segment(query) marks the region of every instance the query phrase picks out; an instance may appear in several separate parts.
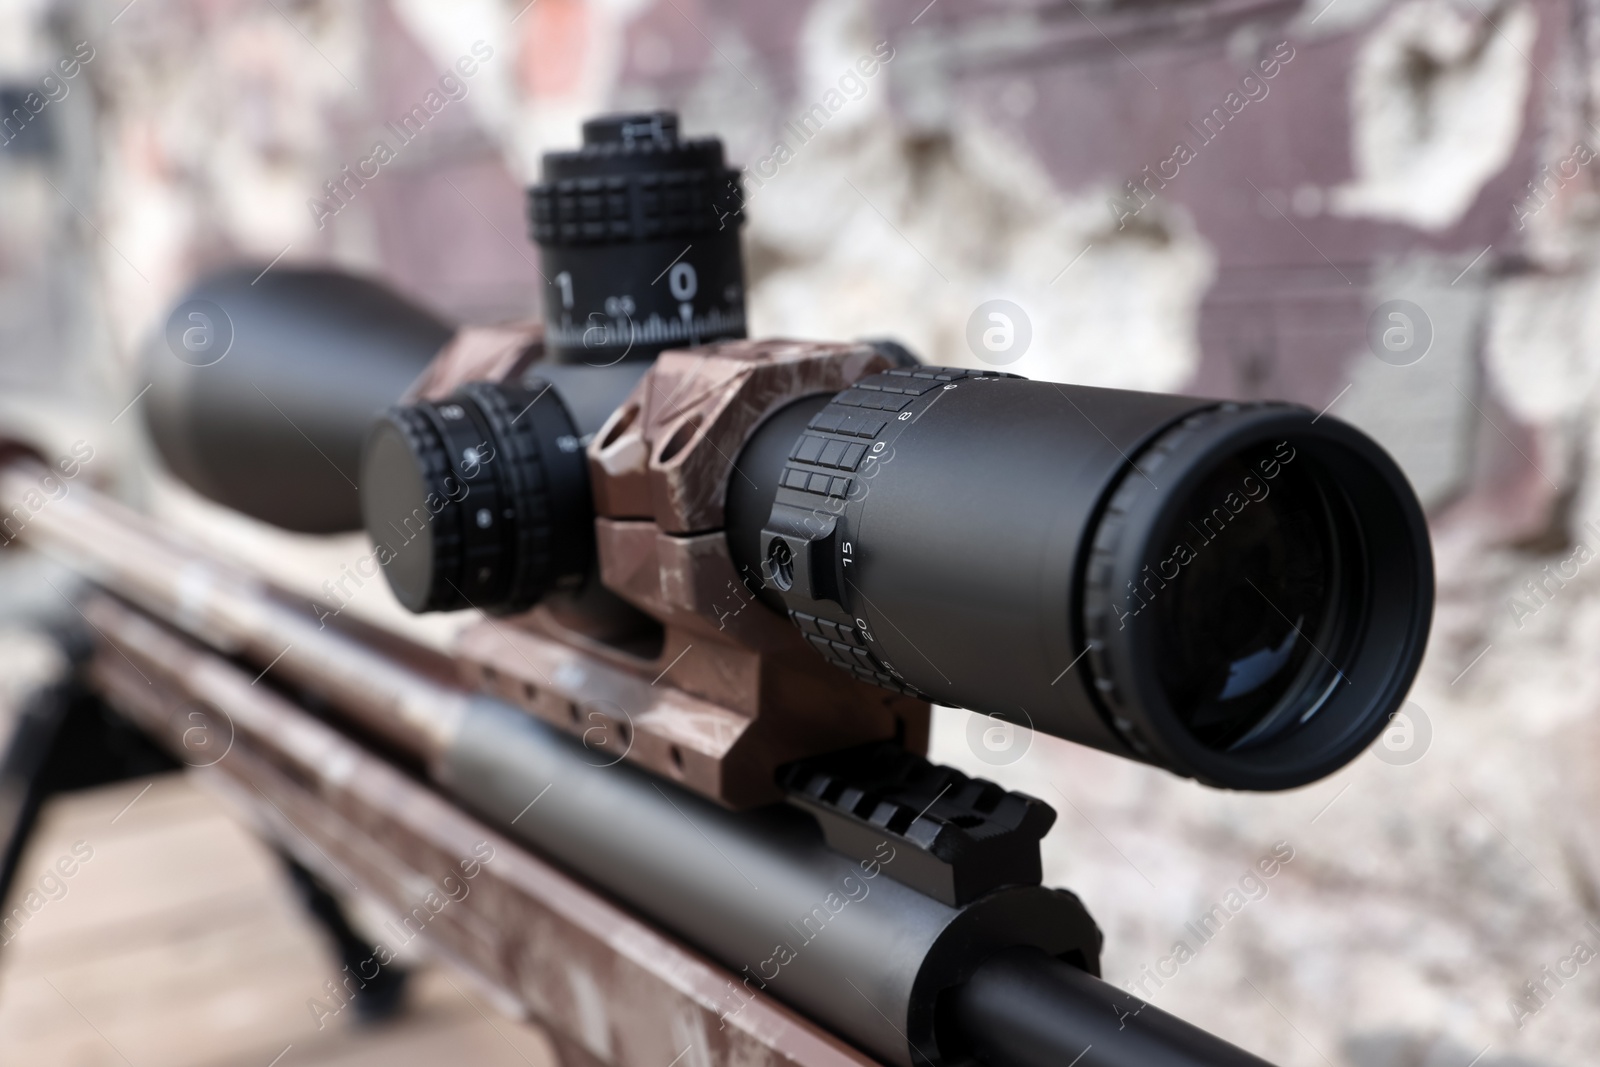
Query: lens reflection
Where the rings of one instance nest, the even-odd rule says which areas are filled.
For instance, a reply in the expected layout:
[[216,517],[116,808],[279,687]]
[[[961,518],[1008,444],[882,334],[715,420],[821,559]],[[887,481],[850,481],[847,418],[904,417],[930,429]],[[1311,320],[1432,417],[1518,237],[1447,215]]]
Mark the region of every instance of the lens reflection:
[[1222,750],[1259,740],[1314,710],[1330,679],[1337,677],[1328,637],[1338,605],[1339,561],[1333,520],[1316,464],[1285,441],[1250,448],[1216,467],[1174,512],[1147,564],[1143,593],[1155,631],[1158,679],[1173,709],[1198,741]]

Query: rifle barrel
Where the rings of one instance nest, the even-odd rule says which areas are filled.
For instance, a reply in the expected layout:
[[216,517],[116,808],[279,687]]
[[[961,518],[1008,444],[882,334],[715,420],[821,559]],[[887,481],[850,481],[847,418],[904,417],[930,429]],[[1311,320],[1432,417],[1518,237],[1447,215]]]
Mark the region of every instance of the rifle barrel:
[[1269,1063],[1085,972],[1031,948],[1017,947],[997,953],[982,964],[956,995],[954,1006],[959,1028],[989,1067],[1272,1067]]

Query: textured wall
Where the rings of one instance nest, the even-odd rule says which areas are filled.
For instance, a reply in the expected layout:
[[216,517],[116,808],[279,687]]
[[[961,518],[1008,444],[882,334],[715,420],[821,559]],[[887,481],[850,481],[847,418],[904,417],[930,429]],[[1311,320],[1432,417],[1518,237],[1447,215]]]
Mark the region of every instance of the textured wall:
[[[482,322],[536,310],[520,197],[543,149],[573,144],[580,118],[605,107],[674,106],[690,131],[720,133],[735,162],[750,165],[750,308],[756,333],[823,337],[896,334],[933,362],[975,363],[966,324],[980,302],[1005,298],[1027,313],[1033,342],[1010,370],[1087,383],[1298,400],[1363,425],[1395,451],[1432,509],[1441,609],[1409,722],[1334,778],[1288,796],[1229,796],[1040,737],[1016,762],[993,768],[970,749],[964,712],[941,717],[937,755],[1040,795],[1062,812],[1048,845],[1050,878],[1081,891],[1108,933],[1107,975],[1281,1063],[1453,1067],[1592,1062],[1600,1042],[1600,979],[1572,955],[1579,940],[1600,952],[1596,790],[1600,628],[1595,376],[1600,368],[1593,104],[1600,33],[1591,0],[1188,0],[1182,3],[619,0],[286,2],[0,4],[0,76],[26,85],[82,39],[96,50],[66,97],[47,106],[56,145],[33,157],[0,147],[0,406],[38,412],[45,396],[74,397],[119,458],[139,455],[133,419],[107,423],[140,388],[127,357],[193,272],[223,261],[334,261],[384,276],[448,315]],[[325,192],[479,43],[476,73],[345,205]],[[801,144],[784,126],[837,91],[823,132]],[[1221,903],[1230,918],[1202,947],[1184,925]],[[1281,841],[1294,852],[1269,881],[1241,881]],[[887,58],[869,78],[840,79],[874,49]]]

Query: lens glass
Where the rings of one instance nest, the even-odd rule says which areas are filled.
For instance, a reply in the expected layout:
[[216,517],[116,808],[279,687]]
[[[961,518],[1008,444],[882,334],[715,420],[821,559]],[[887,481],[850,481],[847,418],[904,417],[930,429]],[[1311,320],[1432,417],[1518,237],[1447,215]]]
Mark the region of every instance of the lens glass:
[[1336,525],[1316,460],[1286,441],[1250,447],[1212,469],[1175,509],[1157,538],[1132,597],[1154,634],[1158,679],[1170,704],[1198,741],[1219,750],[1251,745],[1313,715],[1338,677],[1336,630],[1343,576]]
[[379,558],[396,597],[412,611],[423,611],[434,581],[434,528],[431,520],[435,510],[427,506],[431,490],[424,482],[417,458],[405,438],[392,424],[379,422],[365,450],[361,480],[361,495],[365,526],[379,550]]

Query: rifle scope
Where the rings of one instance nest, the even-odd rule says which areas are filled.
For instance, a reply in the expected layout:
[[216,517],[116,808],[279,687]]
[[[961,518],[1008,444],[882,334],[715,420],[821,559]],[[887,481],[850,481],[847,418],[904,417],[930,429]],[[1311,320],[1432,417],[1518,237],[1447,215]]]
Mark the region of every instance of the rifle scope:
[[[823,659],[869,683],[976,711],[1233,789],[1286,789],[1323,777],[1360,754],[1401,704],[1422,657],[1433,603],[1432,559],[1422,512],[1403,474],[1377,444],[1339,420],[1284,403],[1240,403],[1036,382],[997,372],[900,365],[835,395],[812,395],[770,414],[743,447],[725,491],[726,540],[746,583],[770,608],[787,614]],[[679,141],[670,113],[604,117],[585,124],[583,148],[546,157],[546,181],[529,194],[547,277],[547,356],[516,381],[470,384],[448,399],[389,410],[368,433],[360,470],[361,510],[391,588],[415,612],[473,605],[491,613],[526,610],[551,591],[584,586],[596,569],[585,445],[662,348],[744,334],[737,210],[716,209],[731,181],[716,140]],[[337,415],[374,411],[374,385],[334,408],[299,369],[317,361],[266,358],[304,333],[335,336],[341,349],[399,351],[380,387],[397,396],[443,328],[419,312],[397,314],[398,298],[309,302],[310,275],[281,294],[239,282],[207,294],[239,322],[232,355],[203,369],[276,435],[228,454],[228,485],[261,483],[272,499],[247,511],[265,518],[306,493],[267,460],[298,448],[331,469],[292,434],[334,442],[319,428]],[[184,442],[187,423],[156,396],[151,418]],[[295,514],[296,529],[335,529],[335,518]]]
[[1229,788],[1281,789],[1316,780],[1350,761],[1376,737],[1403,699],[1424,652],[1433,596],[1431,553],[1422,512],[1403,474],[1380,447],[1345,423],[1284,403],[1245,404],[1055,384],[968,370],[917,366],[873,376],[837,396],[802,399],[770,418],[747,444],[728,487],[728,538],[735,560],[771,606],[786,611],[823,657],[865,681],[995,716]]
[[[1285,789],[1323,777],[1353,759],[1376,737],[1403,699],[1422,656],[1432,605],[1432,561],[1423,515],[1403,474],[1373,441],[1341,421],[1284,403],[1233,404],[1182,396],[1059,385],[992,373],[917,366],[874,375],[842,393],[805,398],[770,416],[743,449],[727,489],[727,541],[746,582],[771,608],[787,613],[825,660],[869,683],[981,712],[1229,788]],[[374,541],[393,543],[396,525],[428,518],[429,539],[406,544],[384,568],[401,601],[461,605],[452,590],[491,611],[526,608],[553,585],[581,583],[592,549],[583,531],[592,514],[582,457],[559,451],[576,438],[566,409],[597,388],[619,393],[592,368],[570,368],[562,384],[471,385],[450,402],[391,411],[370,436],[361,484]],[[510,461],[479,464],[486,448]]]

